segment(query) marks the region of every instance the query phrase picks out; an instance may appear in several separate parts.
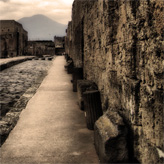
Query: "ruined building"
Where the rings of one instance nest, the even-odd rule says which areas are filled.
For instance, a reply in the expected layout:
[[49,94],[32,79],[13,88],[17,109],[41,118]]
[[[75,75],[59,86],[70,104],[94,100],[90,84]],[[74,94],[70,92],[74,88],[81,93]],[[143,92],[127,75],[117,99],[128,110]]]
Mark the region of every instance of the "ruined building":
[[61,37],[55,36],[54,38],[55,52],[56,55],[60,55],[64,53],[65,51],[65,37]]
[[44,55],[49,55],[53,56],[55,53],[55,47],[53,42],[49,40],[39,40],[35,41],[28,41],[28,43],[27,54],[30,55],[34,56],[41,57]]
[[72,13],[72,20],[68,25],[65,49],[67,54],[73,60],[74,68],[83,68],[83,78],[92,81],[96,83],[100,92],[103,112],[103,116],[98,119],[95,124],[94,134],[96,150],[102,162],[112,163],[117,162],[141,163],[145,164],[156,163],[163,163],[164,157],[164,127],[163,120],[164,116],[163,105],[164,63],[164,56],[163,52],[164,44],[164,23],[163,19],[164,11],[164,2],[160,0],[83,0],[75,0],[73,4]]
[[26,55],[26,49],[28,37],[27,31],[24,30],[21,24],[13,20],[1,20],[0,23],[0,58],[14,57],[17,56]]

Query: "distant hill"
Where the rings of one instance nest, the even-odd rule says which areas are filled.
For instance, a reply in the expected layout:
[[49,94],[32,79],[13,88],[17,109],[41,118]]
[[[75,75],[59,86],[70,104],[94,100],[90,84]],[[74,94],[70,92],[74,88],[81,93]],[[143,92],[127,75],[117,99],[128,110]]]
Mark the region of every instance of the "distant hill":
[[54,37],[55,35],[60,36],[64,36],[66,35],[65,31],[67,27],[67,25],[64,25],[57,22],[43,15],[38,14],[31,17],[25,17],[18,20],[18,22],[22,24],[24,28],[28,33],[28,36],[29,40],[54,40]]

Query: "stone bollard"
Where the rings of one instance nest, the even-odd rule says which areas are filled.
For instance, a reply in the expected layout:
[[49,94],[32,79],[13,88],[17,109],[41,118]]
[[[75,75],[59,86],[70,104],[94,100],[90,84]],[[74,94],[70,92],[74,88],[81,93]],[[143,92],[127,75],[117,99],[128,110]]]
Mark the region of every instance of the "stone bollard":
[[73,69],[72,80],[73,78],[73,92],[77,92],[77,80],[83,79],[83,68],[79,68],[75,67]]
[[73,72],[74,65],[72,60],[69,60],[65,66],[64,66],[67,71],[68,74],[72,74]]
[[94,141],[96,150],[100,160],[100,163],[127,163],[128,161],[128,157],[127,138],[127,129],[124,123],[122,118],[117,112],[107,111],[105,114],[96,121],[94,131]]
[[94,128],[94,125],[96,121],[103,114],[101,104],[100,92],[97,90],[91,90],[93,91],[88,91],[84,92],[84,107],[86,120],[87,128],[91,130],[95,129]]
[[67,62],[70,60],[72,59],[67,55],[69,54],[65,54],[65,58]]
[[92,81],[88,80],[78,80],[77,83],[77,88],[78,102],[79,106],[81,110],[84,110],[84,103],[83,96],[84,98],[83,94],[85,91],[94,90],[98,90],[98,88],[96,84]]
[[41,60],[45,60],[45,57],[42,57]]
[[65,56],[66,61],[68,61],[68,54],[63,55]]
[[52,60],[54,58],[52,57],[48,57],[48,60]]

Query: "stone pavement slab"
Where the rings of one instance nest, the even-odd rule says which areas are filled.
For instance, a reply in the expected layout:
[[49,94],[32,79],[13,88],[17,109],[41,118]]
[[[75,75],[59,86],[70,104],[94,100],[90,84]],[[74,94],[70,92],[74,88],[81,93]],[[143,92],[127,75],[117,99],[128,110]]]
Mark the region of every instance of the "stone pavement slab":
[[6,58],[1,58],[0,61],[0,71],[1,71],[14,65],[25,61],[31,59],[35,57],[33,56],[18,56],[20,57]]
[[5,64],[9,62],[18,60],[25,59],[34,58],[34,56],[18,56],[20,57],[7,58],[1,58],[0,61],[0,65],[3,64]]
[[90,131],[86,128],[84,116],[83,112],[80,110],[77,104],[77,97],[76,93],[72,92],[71,76],[66,73],[64,69],[65,61],[63,56],[58,56],[54,61],[49,71],[47,77],[43,81],[37,92],[27,105],[26,109],[22,111],[19,122],[14,129],[10,134],[8,138],[4,144],[1,149],[1,163],[4,164],[24,164],[31,163],[29,164],[44,163],[48,164],[65,163],[100,163],[96,154],[93,142],[93,131]]

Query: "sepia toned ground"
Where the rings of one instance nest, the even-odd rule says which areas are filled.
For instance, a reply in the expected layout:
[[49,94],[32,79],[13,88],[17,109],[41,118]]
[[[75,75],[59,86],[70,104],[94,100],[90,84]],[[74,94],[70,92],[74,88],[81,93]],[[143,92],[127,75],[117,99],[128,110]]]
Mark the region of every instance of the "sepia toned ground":
[[43,81],[36,93],[26,106],[26,109],[23,110],[21,114],[17,125],[10,134],[8,138],[1,148],[1,161],[3,164],[14,163],[14,164],[19,163],[31,163],[75,163],[99,163],[99,161],[94,148],[93,139],[93,131],[91,131],[86,128],[84,114],[79,108],[77,102],[77,93],[73,92],[72,93],[71,76],[65,72],[64,67],[65,61],[63,56],[59,56],[54,60],[52,65],[46,77]]
[[35,60],[31,60],[33,61],[27,61],[20,64],[16,65],[1,72],[0,73],[0,92],[1,110],[1,114],[5,114],[10,108],[20,97],[24,92],[36,82],[38,78],[43,77],[44,77],[49,67],[51,62],[49,61]]
[[0,61],[0,65],[8,63],[14,61],[22,60],[26,59],[30,58],[28,59],[34,58],[30,56],[19,56],[19,57],[5,58],[1,58]]
[[[15,125],[19,118],[19,116],[21,112],[26,106],[26,105],[29,100],[35,93],[40,84],[46,75],[48,70],[50,67],[52,62],[47,60],[28,60],[30,61],[23,62],[21,63],[6,69],[0,72],[0,126],[0,133],[1,139],[0,146],[4,142],[8,135]],[[25,57],[16,57],[18,58],[1,59],[0,65],[0,67],[2,63],[5,64],[5,68],[9,66],[7,64],[11,62],[16,61],[16,62]]]

